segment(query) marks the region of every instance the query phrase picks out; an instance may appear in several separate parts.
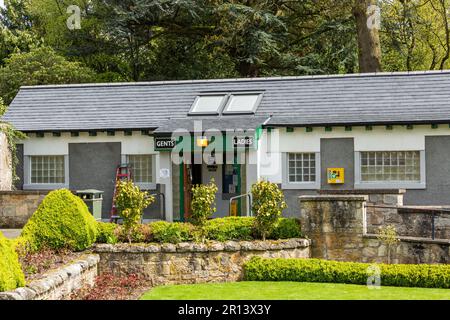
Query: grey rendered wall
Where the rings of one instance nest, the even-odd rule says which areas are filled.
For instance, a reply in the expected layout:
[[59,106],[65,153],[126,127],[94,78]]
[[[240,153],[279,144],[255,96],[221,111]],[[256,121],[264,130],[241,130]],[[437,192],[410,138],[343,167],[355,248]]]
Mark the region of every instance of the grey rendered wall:
[[155,199],[155,203],[154,201],[149,207],[144,210],[143,217],[144,219],[159,220],[165,220],[164,214],[162,210],[163,206],[162,202],[163,200],[164,199],[157,194],[165,192],[162,189],[161,185],[158,184],[156,190],[147,190],[147,191],[150,195],[154,195]]
[[111,209],[115,180],[115,174],[117,166],[121,164],[121,143],[81,143],[77,144],[69,144],[69,181],[71,190],[92,189],[96,189],[104,191],[104,197],[102,211],[103,218],[109,218],[109,214]]
[[288,208],[283,211],[283,216],[286,217],[292,217],[299,218],[300,216],[300,203],[298,198],[301,196],[308,195],[317,195],[317,192],[314,190],[283,190],[283,192],[285,196],[285,200],[287,204]]
[[[321,139],[321,189],[330,190],[354,189],[354,138],[335,138],[333,139]],[[339,185],[329,185],[327,182],[327,168],[345,168],[345,184]]]
[[429,136],[425,138],[426,175],[426,190],[407,190],[407,191],[404,197],[404,205],[450,205],[450,136]]
[[17,144],[16,147],[16,153],[18,161],[18,163],[16,167],[16,174],[18,178],[14,183],[15,188],[18,190],[23,190],[24,176],[24,145],[22,144]]
[[[354,188],[354,142],[353,138],[335,138],[331,139],[321,139],[321,189],[328,190],[350,190]],[[283,190],[288,207],[283,213],[284,216],[289,217],[299,217],[300,213],[300,208],[298,198],[299,196],[308,195],[317,195],[317,190],[295,190]],[[327,182],[327,168],[336,168],[344,167],[345,171],[345,184],[341,185],[329,185]]]

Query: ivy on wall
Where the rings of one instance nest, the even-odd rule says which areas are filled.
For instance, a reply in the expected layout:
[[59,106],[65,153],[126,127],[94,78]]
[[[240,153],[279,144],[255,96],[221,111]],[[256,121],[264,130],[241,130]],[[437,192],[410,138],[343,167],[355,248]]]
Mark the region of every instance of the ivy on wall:
[[7,108],[0,97],[0,131],[6,135],[8,146],[9,151],[11,155],[12,182],[12,186],[14,189],[15,182],[19,180],[16,170],[19,160],[17,156],[17,145],[20,140],[26,139],[26,135],[23,133],[15,129],[11,124],[1,121],[1,116],[5,113]]

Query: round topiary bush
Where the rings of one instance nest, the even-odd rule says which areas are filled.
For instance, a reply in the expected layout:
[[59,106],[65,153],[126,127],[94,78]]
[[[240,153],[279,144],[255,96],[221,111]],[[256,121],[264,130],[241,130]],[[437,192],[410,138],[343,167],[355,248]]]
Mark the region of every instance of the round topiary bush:
[[66,248],[75,251],[80,251],[90,247],[95,242],[98,231],[96,221],[90,213],[85,203],[79,198],[66,189],[61,189],[49,193],[44,199],[23,229],[21,236],[28,247],[32,251],[36,251],[43,247],[54,249]]
[[10,241],[4,237],[0,231],[0,292],[12,290],[25,285],[25,278],[20,265],[17,254],[12,245]]

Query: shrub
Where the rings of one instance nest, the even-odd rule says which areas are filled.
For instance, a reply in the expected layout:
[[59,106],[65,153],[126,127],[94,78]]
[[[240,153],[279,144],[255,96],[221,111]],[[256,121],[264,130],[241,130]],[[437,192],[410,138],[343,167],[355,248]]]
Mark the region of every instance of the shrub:
[[171,223],[164,221],[160,221],[149,224],[152,236],[154,241],[164,243],[175,243],[185,242],[193,240],[194,236],[194,226],[188,223]]
[[89,247],[95,242],[97,234],[97,223],[91,214],[90,214],[86,205],[80,198],[74,195],[68,189],[61,189],[49,193],[44,199],[23,229],[19,243],[25,243],[30,250],[36,251],[43,247],[54,249],[66,248],[75,251],[81,251]]
[[123,219],[123,223],[124,231],[127,235],[129,242],[132,243],[132,233],[136,231],[136,229],[140,223],[144,209],[156,200],[153,196],[149,196],[147,192],[142,192],[139,187],[134,185],[132,181],[119,181],[117,185],[117,194],[115,199],[115,203],[118,213]]
[[6,239],[0,231],[0,292],[12,290],[25,285],[25,278],[20,265],[17,253],[16,253],[10,240]]
[[[130,234],[131,241],[135,243],[144,242],[166,242],[177,243],[187,241],[198,241],[205,239],[224,242],[232,240],[237,241],[247,241],[255,239],[256,232],[254,227],[255,221],[255,217],[227,217],[208,220],[200,233],[198,227],[188,223],[171,223],[163,221],[152,223],[148,225],[140,224]],[[98,222],[97,243],[106,243],[129,242],[129,237],[124,228],[124,227],[109,223],[104,223]],[[269,235],[268,238],[273,239],[285,239],[301,237],[299,220],[295,219],[280,218],[278,224]]]
[[[287,281],[310,282],[339,283],[367,285],[368,280],[368,268],[374,264],[347,262],[342,262],[313,259],[264,259],[260,257],[254,257],[244,265],[244,279],[248,281]],[[377,264],[381,272],[381,285],[388,286],[414,287],[435,288],[450,288],[450,265],[401,265]]]
[[216,210],[215,205],[215,195],[218,190],[213,178],[208,185],[196,185],[192,187],[192,199],[191,203],[192,213],[191,219],[194,224],[200,226],[204,226],[207,220],[213,215]]
[[118,236],[116,232],[118,225],[111,223],[97,222],[97,229],[98,231],[96,243],[101,243],[114,244],[118,242]]
[[138,224],[129,234],[128,231],[123,227],[125,226],[118,226],[115,231],[116,236],[120,242],[128,242],[131,240],[132,243],[139,243],[152,242],[153,240],[153,234],[152,236],[150,225],[144,224]]
[[207,239],[212,240],[220,241],[237,240],[252,240],[254,231],[253,226],[254,222],[254,218],[246,217],[227,217],[225,218],[219,218],[211,220],[207,222],[204,228]]
[[283,239],[298,238],[302,237],[300,222],[298,219],[292,218],[280,218],[277,224],[269,235],[268,238],[273,239]]
[[252,185],[251,192],[253,197],[252,208],[255,218],[255,228],[261,235],[263,240],[265,240],[267,235],[273,230],[279,220],[283,211],[287,206],[284,200],[284,196],[282,192],[276,184],[266,181],[260,181]]
[[397,231],[394,225],[388,225],[383,227],[380,226],[378,231],[378,235],[377,237],[379,241],[386,245],[387,249],[387,263],[390,264],[391,260],[391,250],[400,240],[398,237]]

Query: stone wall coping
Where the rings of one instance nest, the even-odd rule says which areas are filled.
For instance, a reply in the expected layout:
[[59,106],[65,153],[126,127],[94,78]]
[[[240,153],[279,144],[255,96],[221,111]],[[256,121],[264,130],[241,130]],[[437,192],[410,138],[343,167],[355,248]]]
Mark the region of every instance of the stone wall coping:
[[[435,239],[416,237],[399,236],[398,239],[401,241],[407,242],[422,243],[435,244],[439,244],[450,245],[450,239]],[[378,235],[376,234],[364,234],[363,236],[364,238],[373,239],[378,239]]]
[[400,194],[404,194],[406,193],[406,189],[357,189],[355,190],[319,190],[318,193],[322,195],[331,194],[358,195],[379,194],[390,194],[395,195]]
[[446,206],[398,206],[398,213],[403,214],[401,213],[406,213],[437,214],[450,214],[450,207]]
[[62,285],[66,280],[80,275],[98,264],[100,260],[100,256],[96,254],[88,254],[67,265],[55,270],[50,271],[44,275],[44,278],[32,281],[24,287],[18,288],[12,291],[4,292],[0,292],[0,300],[33,300]]
[[366,195],[302,195],[304,196],[299,196],[300,201],[318,201],[316,202],[325,201],[368,201],[368,196]]
[[93,247],[93,251],[97,253],[174,253],[197,252],[213,252],[224,251],[228,252],[245,251],[260,251],[281,250],[288,249],[305,248],[310,246],[310,240],[308,239],[293,238],[293,239],[266,241],[231,241],[223,242],[211,241],[205,244],[199,243],[187,242],[176,244],[170,244],[166,243],[162,244],[127,244],[123,243],[119,244],[97,244]]
[[47,195],[50,191],[29,190],[12,190],[10,191],[0,191],[0,196],[5,195]]

